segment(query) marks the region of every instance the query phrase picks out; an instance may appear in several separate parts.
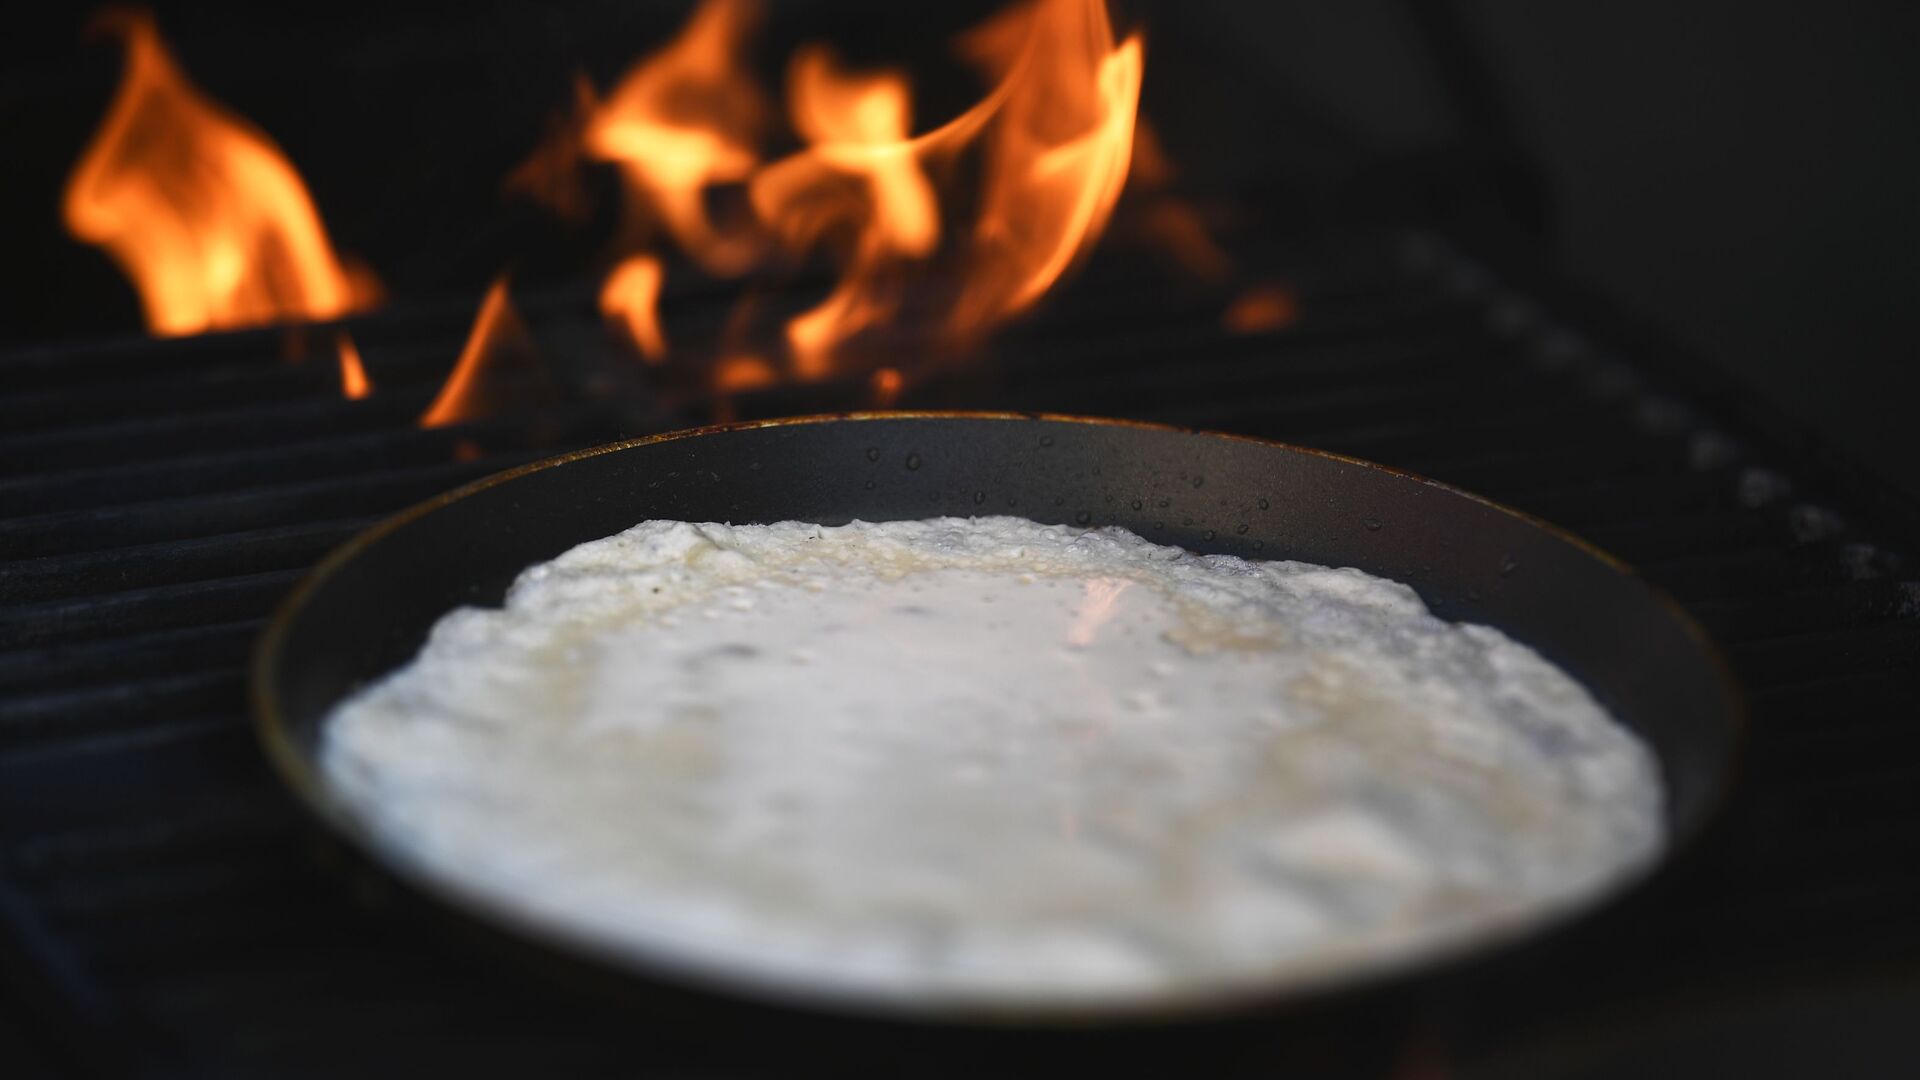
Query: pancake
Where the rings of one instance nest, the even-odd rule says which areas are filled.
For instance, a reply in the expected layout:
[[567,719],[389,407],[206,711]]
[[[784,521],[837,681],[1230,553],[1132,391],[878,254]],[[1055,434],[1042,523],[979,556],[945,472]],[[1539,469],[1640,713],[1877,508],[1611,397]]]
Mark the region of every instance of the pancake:
[[416,660],[340,705],[324,730],[324,777],[390,855],[444,887],[600,949],[699,963],[778,983],[934,1004],[1137,1002],[1288,984],[1377,966],[1524,925],[1650,863],[1663,843],[1662,793],[1655,758],[1569,675],[1494,629],[1438,620],[1409,588],[1356,570],[1191,554],[1112,528],[1087,530],[991,517],[840,525],[647,522],[524,571],[499,609],[459,609],[442,618]]

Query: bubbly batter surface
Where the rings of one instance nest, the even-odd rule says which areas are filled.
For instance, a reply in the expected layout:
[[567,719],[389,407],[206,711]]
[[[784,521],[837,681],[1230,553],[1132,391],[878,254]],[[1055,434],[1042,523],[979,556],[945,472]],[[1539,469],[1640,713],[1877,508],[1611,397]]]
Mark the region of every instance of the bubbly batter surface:
[[605,948],[715,962],[746,974],[933,1002],[1116,1001],[1286,981],[1386,960],[1521,921],[1573,900],[1650,859],[1662,844],[1661,792],[1653,756],[1565,673],[1493,629],[1439,621],[1407,587],[1350,569],[1196,555],[1115,529],[1083,530],[997,517],[869,524],[740,526],[651,521],[526,570],[500,609],[460,609],[441,619],[417,660],[347,701],[327,722],[326,778],[392,854],[457,890]]

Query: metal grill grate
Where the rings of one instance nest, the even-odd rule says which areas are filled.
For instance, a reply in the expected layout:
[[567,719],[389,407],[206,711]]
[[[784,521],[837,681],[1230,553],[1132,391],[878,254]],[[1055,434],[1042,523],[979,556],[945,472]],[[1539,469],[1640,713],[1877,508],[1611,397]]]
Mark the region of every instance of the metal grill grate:
[[[44,1014],[48,1054],[101,1068],[243,1076],[365,1073],[364,1047],[379,1041],[384,1065],[488,1073],[627,1071],[623,1063],[709,1064],[726,1052],[676,1024],[641,1028],[475,962],[357,904],[312,864],[297,818],[253,750],[241,689],[248,649],[270,607],[322,552],[378,517],[465,480],[558,450],[704,419],[693,411],[578,404],[431,432],[412,427],[459,342],[463,317],[414,313],[355,327],[379,392],[367,401],[342,401],[326,363],[284,364],[277,333],[45,350],[0,358],[0,942],[14,994]],[[1621,939],[1567,957],[1553,979],[1497,981],[1461,1007],[1446,1036],[1463,1065],[1582,1015],[1659,1007],[1656,992],[1730,994],[1807,967],[1865,964],[1920,947],[1920,728],[1910,713],[1920,687],[1920,586],[1856,510],[1808,487],[1682,388],[1567,327],[1554,312],[1439,240],[1380,231],[1299,247],[1300,320],[1270,334],[1224,335],[1211,308],[1177,299],[1136,268],[1095,273],[995,346],[997,378],[938,378],[901,403],[1110,414],[1283,438],[1427,473],[1561,523],[1620,555],[1684,602],[1726,647],[1754,699],[1754,737],[1737,805],[1686,881]],[[772,391],[740,402],[747,415],[813,409]]]

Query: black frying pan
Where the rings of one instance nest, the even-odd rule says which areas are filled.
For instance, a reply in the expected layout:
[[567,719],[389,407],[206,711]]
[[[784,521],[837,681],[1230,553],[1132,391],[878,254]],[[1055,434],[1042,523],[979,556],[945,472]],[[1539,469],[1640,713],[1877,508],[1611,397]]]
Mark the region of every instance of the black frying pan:
[[[260,645],[253,684],[260,735],[285,780],[344,846],[430,910],[553,965],[627,987],[698,984],[750,999],[769,991],[723,971],[662,969],[609,958],[462,902],[378,858],[367,837],[318,780],[317,756],[323,717],[353,689],[410,660],[439,616],[458,605],[495,605],[522,568],[646,519],[840,523],[1010,512],[1046,523],[1125,526],[1150,540],[1204,552],[1351,566],[1412,585],[1442,618],[1494,625],[1567,668],[1658,752],[1667,785],[1673,852],[1697,834],[1728,783],[1741,715],[1736,688],[1700,631],[1671,603],[1617,562],[1563,532],[1475,497],[1415,476],[1324,453],[1249,439],[1122,422],[998,414],[874,414],[800,419],[683,432],[583,451],[491,477],[404,512],[334,551],[287,601]],[[1520,943],[1509,940],[1430,958],[1405,970],[1287,992],[1281,1001],[1175,1003],[1189,1013],[1343,999],[1461,968]],[[1021,1015],[1010,1019],[1033,1026],[1116,1017]],[[1570,920],[1570,912],[1519,936],[1533,939]],[[966,1024],[980,1017],[935,1016],[915,1021]],[[884,1013],[886,1001],[834,1003]]]

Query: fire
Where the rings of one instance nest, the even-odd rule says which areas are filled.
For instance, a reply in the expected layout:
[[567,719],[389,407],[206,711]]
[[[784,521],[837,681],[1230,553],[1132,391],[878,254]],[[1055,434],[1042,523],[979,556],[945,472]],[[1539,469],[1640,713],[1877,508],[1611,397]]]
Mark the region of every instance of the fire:
[[337,334],[335,343],[339,362],[342,396],[350,400],[359,400],[370,396],[373,390],[371,381],[367,374],[356,346],[352,339],[344,330]]
[[650,255],[636,255],[623,260],[608,276],[599,294],[599,306],[603,315],[621,324],[642,356],[649,361],[660,362],[667,355],[667,345],[658,315],[658,300],[663,281],[663,268],[659,259]]
[[1227,329],[1237,333],[1248,334],[1266,332],[1281,329],[1293,323],[1298,318],[1300,305],[1297,295],[1288,285],[1274,282],[1266,282],[1249,287],[1234,300],[1224,313],[1223,322]]
[[894,71],[861,76],[842,71],[830,51],[816,47],[799,51],[791,64],[789,93],[794,127],[814,146],[825,161],[864,181],[871,201],[868,226],[876,244],[907,255],[928,255],[939,240],[939,219],[933,189],[906,144],[911,122],[911,95],[906,77]]
[[963,338],[973,336],[1033,305],[1101,234],[1127,177],[1144,63],[1144,43],[1137,34],[1115,47],[1103,0],[1038,0],[1029,7],[1012,9],[972,32],[963,43],[963,53],[991,73],[1002,73],[1005,100],[989,131],[981,213],[974,231],[974,259],[950,321],[950,329]]
[[1137,125],[1131,170],[1133,186],[1146,192],[1135,224],[1140,235],[1166,252],[1189,274],[1204,281],[1219,282],[1230,277],[1234,269],[1232,257],[1218,244],[1196,207],[1167,191],[1178,171],[1165,152],[1154,129],[1143,120]]
[[709,186],[746,181],[760,162],[755,145],[768,111],[761,94],[737,56],[759,15],[758,5],[748,0],[704,0],[675,41],[634,65],[585,125],[585,145],[589,156],[617,164],[633,189],[636,215],[659,222],[681,248],[711,272],[732,275],[746,271],[758,256],[757,238],[748,230],[719,228],[709,217],[704,197]]
[[[780,345],[750,337],[758,318],[752,296],[737,306],[708,379],[724,395],[787,379],[864,374],[875,402],[890,406],[917,373],[892,357],[854,354],[864,334],[912,319],[931,329],[933,354],[963,351],[1039,302],[1102,238],[1131,173],[1142,181],[1141,228],[1199,277],[1219,282],[1233,269],[1195,210],[1164,192],[1173,169],[1138,116],[1145,40],[1116,34],[1104,0],[1022,0],[961,37],[956,49],[985,79],[979,98],[958,114],[916,133],[912,84],[900,70],[849,70],[824,46],[801,47],[787,65],[787,118],[801,148],[770,162],[761,153],[773,112],[752,74],[746,50],[763,12],[758,0],[702,0],[673,40],[634,63],[603,98],[583,78],[576,84],[574,114],[508,182],[578,221],[588,212],[579,169],[592,160],[618,168],[628,193],[628,226],[598,297],[600,311],[649,363],[664,363],[670,350],[659,312],[669,243],[710,274],[739,275],[771,261],[830,255],[837,275],[824,300],[786,321]],[[152,332],[173,335],[284,320],[332,320],[376,301],[379,284],[338,257],[302,179],[267,135],[193,87],[166,48],[148,15],[117,12],[105,22],[125,43],[125,73],[105,120],[75,168],[65,193],[64,218],[74,236],[105,248],[135,282]],[[419,422],[428,428],[464,421],[491,412],[503,365],[533,349],[500,279],[488,291],[455,369]],[[1292,322],[1298,303],[1283,286],[1260,286],[1242,295],[1224,315],[1228,326],[1251,333]],[[359,400],[374,389],[354,343],[342,333],[335,338],[342,395]],[[714,209],[716,188],[745,193],[731,214]]]
[[1103,0],[1039,0],[1010,10],[967,35],[961,48],[997,82],[978,104],[937,129],[909,138],[911,103],[907,81],[896,73],[848,76],[821,50],[803,51],[794,61],[790,89],[795,126],[811,145],[806,151],[759,171],[751,185],[752,202],[768,228],[791,250],[803,250],[836,227],[851,227],[857,238],[828,300],[789,323],[787,337],[797,376],[817,378],[833,370],[835,353],[848,338],[898,313],[904,284],[941,243],[940,203],[927,171],[978,146],[983,158],[978,217],[957,242],[957,287],[943,320],[948,339],[964,346],[1034,304],[1099,237],[1126,180],[1143,67],[1143,42],[1135,35],[1116,47]]
[[934,192],[909,140],[911,105],[907,79],[896,72],[857,76],[841,71],[830,53],[814,47],[797,53],[791,66],[789,95],[795,128],[812,144],[812,151],[775,165],[757,175],[751,192],[756,209],[788,247],[799,251],[836,226],[852,228],[858,235],[839,284],[823,303],[789,322],[786,333],[797,376],[816,379],[830,373],[833,350],[851,336],[894,315],[900,302],[898,283],[888,272],[902,260],[929,256],[940,239],[939,211]]
[[871,380],[872,404],[875,409],[890,409],[896,404],[903,389],[904,381],[899,369],[890,367],[884,367],[875,371]]
[[107,115],[67,182],[63,210],[66,226],[76,238],[105,248],[135,283],[151,333],[178,335],[292,319],[333,319],[377,300],[378,285],[369,274],[347,270],[335,253],[304,183],[269,136],[196,89],[171,57],[149,15],[114,10],[99,25],[119,35],[125,47],[125,73]]
[[515,357],[525,358],[533,353],[532,339],[508,296],[507,279],[503,276],[495,280],[486,293],[461,354],[435,400],[417,421],[421,428],[433,428],[470,421],[494,412],[503,391],[490,378]]
[[[645,230],[623,238],[621,259],[601,285],[599,310],[622,328],[644,358],[659,363],[669,352],[658,310],[665,264],[652,232],[659,232],[711,274],[742,274],[776,253],[794,260],[826,247],[837,257],[838,279],[823,301],[785,323],[783,359],[745,337],[756,306],[751,295],[735,307],[708,383],[722,397],[789,378],[822,379],[853,368],[849,354],[859,335],[904,318],[909,299],[947,351],[964,349],[1037,303],[1101,237],[1132,167],[1145,48],[1139,34],[1116,42],[1104,0],[1034,0],[1009,9],[963,37],[959,48],[990,83],[979,99],[957,116],[915,135],[911,85],[901,71],[848,71],[825,47],[802,47],[788,64],[788,119],[805,146],[782,159],[763,164],[757,147],[768,110],[742,56],[760,9],[750,0],[704,0],[672,42],[633,65],[603,102],[582,84],[573,144],[545,147],[510,182],[565,208],[566,174],[577,157],[614,163],[628,182],[633,218]],[[472,343],[425,423],[448,422],[484,347]],[[751,219],[720,224],[708,208],[713,189],[744,183]],[[909,372],[868,362],[874,401],[897,401]],[[505,294],[495,291],[482,311],[473,341],[483,342]]]
[[724,358],[717,364],[714,378],[715,388],[723,393],[731,393],[754,389],[770,385],[778,381],[778,376],[773,366],[762,358],[750,355],[738,355]]

